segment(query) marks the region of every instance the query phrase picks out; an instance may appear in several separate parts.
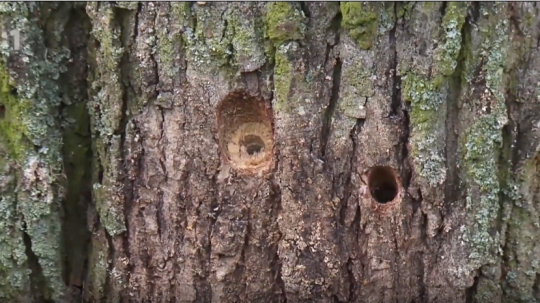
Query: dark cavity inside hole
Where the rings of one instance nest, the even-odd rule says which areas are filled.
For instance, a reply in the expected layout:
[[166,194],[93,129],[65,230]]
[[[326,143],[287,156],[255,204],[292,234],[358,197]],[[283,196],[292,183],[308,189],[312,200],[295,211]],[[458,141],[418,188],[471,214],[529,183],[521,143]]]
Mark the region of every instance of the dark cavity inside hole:
[[371,195],[377,202],[382,204],[387,203],[393,200],[396,196],[398,192],[398,186],[397,181],[393,172],[391,168],[385,167],[374,167],[370,173],[368,183],[369,188]]
[[241,140],[240,144],[246,148],[246,152],[250,155],[253,155],[262,151],[264,151],[263,150],[265,146],[263,141],[259,136],[253,135],[247,135]]
[[4,119],[5,115],[5,113],[6,109],[4,105],[0,104],[0,119]]

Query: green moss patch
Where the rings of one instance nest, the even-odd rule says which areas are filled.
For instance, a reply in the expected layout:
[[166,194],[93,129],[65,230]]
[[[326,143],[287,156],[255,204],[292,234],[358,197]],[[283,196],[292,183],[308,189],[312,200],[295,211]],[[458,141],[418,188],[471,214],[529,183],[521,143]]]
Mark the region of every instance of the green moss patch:
[[367,50],[371,48],[377,34],[378,26],[378,3],[352,2],[341,2],[340,6],[343,17],[342,26],[348,31],[350,35],[357,43],[360,48]]
[[266,4],[266,17],[265,19],[267,35],[274,43],[277,46],[284,42],[294,40],[300,40],[304,38],[306,28],[305,21],[305,17],[303,12],[288,2],[271,2]]

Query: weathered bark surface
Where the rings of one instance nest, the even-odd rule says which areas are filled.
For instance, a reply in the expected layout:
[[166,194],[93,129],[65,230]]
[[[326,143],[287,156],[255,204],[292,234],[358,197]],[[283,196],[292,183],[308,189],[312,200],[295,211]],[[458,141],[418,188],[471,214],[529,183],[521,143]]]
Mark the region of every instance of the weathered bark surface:
[[23,41],[17,52],[9,42],[2,46],[0,113],[0,296],[1,302],[307,302],[540,302],[540,31],[537,3],[442,2],[438,3],[349,3],[341,2],[219,3],[96,2],[92,3],[1,3],[0,8],[4,30],[19,29]]

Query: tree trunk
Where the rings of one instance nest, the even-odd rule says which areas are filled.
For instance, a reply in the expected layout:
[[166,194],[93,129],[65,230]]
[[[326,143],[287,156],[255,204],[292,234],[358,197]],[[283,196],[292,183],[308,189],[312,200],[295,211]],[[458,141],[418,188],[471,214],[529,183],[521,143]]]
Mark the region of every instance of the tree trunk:
[[[1,49],[0,142],[0,302],[231,302],[540,302],[540,17],[536,3],[440,2],[275,2],[194,2],[0,3],[3,37]],[[20,50],[16,45],[15,29],[20,33]]]

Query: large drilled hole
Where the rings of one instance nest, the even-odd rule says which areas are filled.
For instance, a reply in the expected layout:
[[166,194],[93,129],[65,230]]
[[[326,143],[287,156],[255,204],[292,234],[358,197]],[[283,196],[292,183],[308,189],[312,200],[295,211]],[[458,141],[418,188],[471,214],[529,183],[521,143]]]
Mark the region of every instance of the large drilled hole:
[[218,109],[218,123],[219,129],[220,147],[226,161],[238,170],[245,172],[253,172],[262,170],[269,167],[273,156],[273,142],[272,115],[271,111],[263,101],[250,96],[243,92],[235,92],[228,95],[221,103]]
[[393,169],[388,167],[380,166],[372,168],[369,174],[368,183],[370,193],[374,200],[380,203],[384,204],[393,201],[396,196],[398,195],[399,187],[397,176]]

